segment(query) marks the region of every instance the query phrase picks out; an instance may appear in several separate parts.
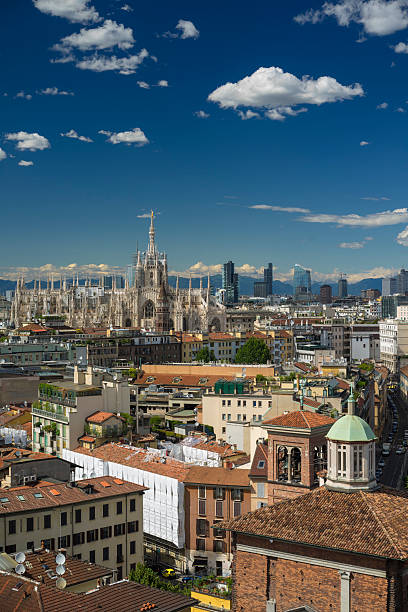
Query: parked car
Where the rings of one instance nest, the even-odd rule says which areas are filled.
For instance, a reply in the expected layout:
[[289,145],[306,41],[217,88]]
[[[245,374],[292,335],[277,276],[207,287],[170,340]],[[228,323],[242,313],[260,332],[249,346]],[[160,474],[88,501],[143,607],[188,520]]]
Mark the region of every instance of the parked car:
[[170,568],[167,568],[162,571],[162,576],[166,578],[175,578],[176,576],[176,572],[174,569]]

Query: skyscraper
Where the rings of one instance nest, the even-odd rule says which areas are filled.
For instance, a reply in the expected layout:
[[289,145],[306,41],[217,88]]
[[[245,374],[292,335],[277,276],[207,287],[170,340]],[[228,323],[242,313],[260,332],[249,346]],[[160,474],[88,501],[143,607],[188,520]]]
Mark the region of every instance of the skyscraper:
[[223,287],[225,291],[225,304],[234,304],[238,303],[239,296],[238,279],[238,274],[234,270],[234,264],[232,261],[228,261],[228,262],[224,264],[223,277]]
[[384,296],[388,296],[396,294],[398,291],[398,283],[396,278],[394,277],[389,277],[387,278],[383,278],[382,281],[382,295]]
[[397,292],[402,295],[405,295],[406,292],[408,292],[408,271],[404,269],[401,269],[400,272],[397,277]]
[[323,304],[330,304],[332,301],[332,289],[330,285],[325,284],[320,286],[320,303]]
[[266,297],[272,296],[273,294],[273,265],[272,263],[268,263],[268,267],[264,269],[264,282],[266,285]]
[[347,297],[348,293],[347,279],[342,277],[338,280],[338,296],[339,298],[343,298]]
[[305,294],[311,294],[311,271],[303,268],[297,264],[295,264],[294,269],[293,277],[294,295]]

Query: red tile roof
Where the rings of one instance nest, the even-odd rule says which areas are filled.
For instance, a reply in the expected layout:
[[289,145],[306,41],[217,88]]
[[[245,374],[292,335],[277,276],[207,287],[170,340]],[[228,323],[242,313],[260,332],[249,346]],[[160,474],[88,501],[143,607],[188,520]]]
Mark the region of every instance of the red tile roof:
[[[303,400],[304,405],[308,406],[312,408],[319,408],[322,404],[322,402],[320,402],[316,401],[309,397],[304,397]],[[295,401],[299,403],[300,403],[300,398],[296,398]]]
[[83,435],[85,436],[80,437],[79,439],[80,441],[92,443],[96,441],[96,438],[91,436]]
[[184,484],[202,484],[218,486],[245,487],[250,487],[249,476],[249,470],[243,469],[230,469],[219,467],[191,466],[184,480]]
[[119,416],[116,414],[111,412],[97,411],[96,412],[86,418],[86,421],[90,423],[100,424],[113,417],[120,419],[124,421],[123,417]]
[[218,524],[218,528],[280,540],[302,543],[316,547],[330,548],[391,559],[408,560],[408,493],[385,487],[373,492],[360,491],[348,493],[329,491],[323,486],[300,497],[257,510],[231,521]]
[[325,415],[309,411],[301,410],[297,410],[278,416],[262,423],[265,425],[276,427],[290,427],[306,429],[311,429],[315,427],[319,427],[325,425],[332,425],[336,420]]
[[308,372],[311,370],[311,366],[305,363],[301,362],[295,362],[294,365],[296,368],[304,372]]
[[[267,478],[268,464],[268,443],[259,443],[256,448],[250,470],[250,477],[256,477]],[[258,467],[261,465],[263,467]]]

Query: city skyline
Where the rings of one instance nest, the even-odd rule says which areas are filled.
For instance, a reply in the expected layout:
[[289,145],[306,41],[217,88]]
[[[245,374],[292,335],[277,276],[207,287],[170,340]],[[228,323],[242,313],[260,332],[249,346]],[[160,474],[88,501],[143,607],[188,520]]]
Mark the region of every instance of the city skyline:
[[[349,282],[392,275],[406,263],[408,212],[405,199],[406,148],[400,134],[404,130],[408,108],[401,85],[407,69],[404,19],[394,19],[399,3],[380,16],[381,27],[360,10],[365,2],[359,0],[345,22],[337,21],[319,2],[255,3],[251,15],[210,4],[201,9],[182,1],[175,6],[138,7],[132,2],[74,0],[72,10],[53,0],[32,0],[22,10],[9,0],[4,3],[4,73],[0,99],[1,111],[0,174],[2,182],[2,225],[11,229],[3,233],[0,278],[16,278],[24,267],[29,278],[70,272],[111,274],[126,268],[137,243],[143,244],[150,208],[156,212],[159,244],[169,255],[170,273],[196,276],[221,273],[224,261],[233,260],[239,274],[261,279],[264,265],[273,260],[275,280],[290,280],[295,262],[312,271],[314,281],[333,281],[346,272]],[[30,54],[16,41],[15,32],[30,43]],[[344,8],[348,0],[333,3]],[[379,11],[388,4],[378,0]]]

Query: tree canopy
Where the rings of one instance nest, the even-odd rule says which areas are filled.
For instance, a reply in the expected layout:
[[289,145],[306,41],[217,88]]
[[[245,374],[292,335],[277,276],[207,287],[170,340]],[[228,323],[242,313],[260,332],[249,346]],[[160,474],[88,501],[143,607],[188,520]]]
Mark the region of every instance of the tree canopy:
[[216,360],[215,357],[214,351],[210,350],[207,345],[197,352],[196,357],[195,355],[195,360],[207,363]]
[[236,353],[235,363],[242,364],[263,364],[267,362],[271,357],[270,352],[265,342],[258,338],[250,338]]

